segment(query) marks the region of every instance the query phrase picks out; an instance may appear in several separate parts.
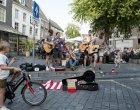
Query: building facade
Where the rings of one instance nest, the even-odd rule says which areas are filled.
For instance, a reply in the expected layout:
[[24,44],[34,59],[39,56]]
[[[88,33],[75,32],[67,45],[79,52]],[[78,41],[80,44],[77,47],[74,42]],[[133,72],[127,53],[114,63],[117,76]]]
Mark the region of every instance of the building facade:
[[48,19],[45,15],[41,9],[40,10],[40,17],[34,28],[34,21],[32,13],[32,8],[33,0],[0,0],[0,40],[5,40],[9,42],[10,44],[11,49],[11,53],[14,52],[22,53],[19,51],[22,51],[24,47],[23,42],[27,37],[29,38],[33,38],[35,35],[35,39],[38,40],[42,39],[42,38],[46,37],[49,29],[53,29],[54,31],[54,33],[59,32],[61,32],[62,34],[63,31],[59,25],[53,21]]
[[10,43],[10,51],[11,55],[12,53],[14,54],[19,52],[20,50],[21,45],[22,47],[21,39],[25,39],[27,37],[25,36],[21,33],[15,30],[12,26],[12,5],[13,1],[11,0],[0,0],[0,40],[4,40]]
[[62,28],[55,22],[53,20],[49,19],[49,29],[52,29],[54,32],[54,37],[56,33],[58,32],[62,33],[60,34],[63,35],[63,31],[64,32]]
[[[24,35],[28,36],[29,38],[33,38],[34,35],[35,35],[36,40],[37,39],[40,39],[40,23],[38,23],[39,24],[35,26],[35,27],[34,29],[33,22],[34,22],[32,14],[32,0],[14,0],[12,8],[12,27],[16,29],[16,30],[20,32]],[[38,21],[40,22],[40,20]],[[32,33],[36,33],[34,34]]]
[[131,37],[127,39],[123,39],[123,35],[119,35],[121,36],[119,38],[115,38],[112,34],[112,38],[109,39],[109,44],[116,48],[120,48],[123,49],[124,47],[137,49],[139,47],[140,43],[140,32],[138,28],[136,28],[132,30],[132,36]]

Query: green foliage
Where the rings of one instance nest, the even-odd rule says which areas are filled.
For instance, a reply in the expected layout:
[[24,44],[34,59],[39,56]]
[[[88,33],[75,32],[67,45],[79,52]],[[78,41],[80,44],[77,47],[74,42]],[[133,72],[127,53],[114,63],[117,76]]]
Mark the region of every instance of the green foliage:
[[29,39],[29,38],[25,40],[24,39],[23,44],[25,47],[24,49],[27,51],[31,51],[33,47],[33,39]]
[[127,38],[131,36],[131,32],[134,27],[139,27],[140,23],[140,0],[74,0],[72,4],[71,5],[71,10],[73,14],[74,19],[75,19],[81,22],[87,22],[91,23],[91,27],[92,27],[94,32],[99,32],[97,31],[104,30],[107,34],[108,35],[107,37],[109,38],[109,35],[114,32],[114,28],[119,32],[122,34],[124,34],[124,38]]
[[66,32],[65,33],[68,38],[74,38],[80,36],[80,31],[79,33],[80,29],[77,25],[70,23],[72,24],[68,24],[68,26],[66,28]]

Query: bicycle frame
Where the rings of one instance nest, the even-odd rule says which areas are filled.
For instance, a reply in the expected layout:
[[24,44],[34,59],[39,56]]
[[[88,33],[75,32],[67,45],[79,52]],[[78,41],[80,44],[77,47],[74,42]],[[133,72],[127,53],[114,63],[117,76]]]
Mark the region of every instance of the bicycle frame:
[[21,84],[22,83],[25,81],[26,81],[26,84],[28,87],[27,83],[31,82],[30,81],[30,79],[29,75],[27,75],[23,72],[22,71],[23,75],[16,83],[15,86],[7,85],[8,89],[10,88],[8,87],[12,87],[12,92],[15,92],[17,89]]

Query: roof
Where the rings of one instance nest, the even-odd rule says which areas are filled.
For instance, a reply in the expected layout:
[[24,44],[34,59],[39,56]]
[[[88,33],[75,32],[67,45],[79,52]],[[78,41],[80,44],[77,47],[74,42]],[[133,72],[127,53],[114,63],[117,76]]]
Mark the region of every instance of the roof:
[[57,23],[50,19],[49,21],[52,26],[59,30],[64,32],[64,31]]
[[49,21],[43,12],[41,8],[40,7],[39,14],[40,12],[40,17],[46,21],[48,21],[49,23]]
[[24,35],[16,30],[12,27],[4,23],[0,22],[0,31],[2,31],[7,32],[19,35],[25,36],[27,35]]

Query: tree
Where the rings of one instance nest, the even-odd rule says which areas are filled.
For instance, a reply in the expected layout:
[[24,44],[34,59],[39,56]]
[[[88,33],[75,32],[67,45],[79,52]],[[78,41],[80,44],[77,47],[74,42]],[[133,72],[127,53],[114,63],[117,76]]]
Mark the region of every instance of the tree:
[[138,27],[140,26],[140,0],[74,0],[74,1],[71,5],[71,10],[73,14],[74,19],[75,19],[81,22],[87,22],[91,23],[91,26],[94,32],[98,32],[99,31],[104,30],[106,36],[106,40],[108,40],[112,32],[113,34],[114,29],[121,33],[122,34],[124,34],[124,38],[127,38],[131,36],[131,32],[133,28]]
[[67,25],[69,26],[66,27],[66,32],[65,33],[68,38],[74,38],[80,36],[80,31],[79,33],[80,29],[77,25],[71,23]]

